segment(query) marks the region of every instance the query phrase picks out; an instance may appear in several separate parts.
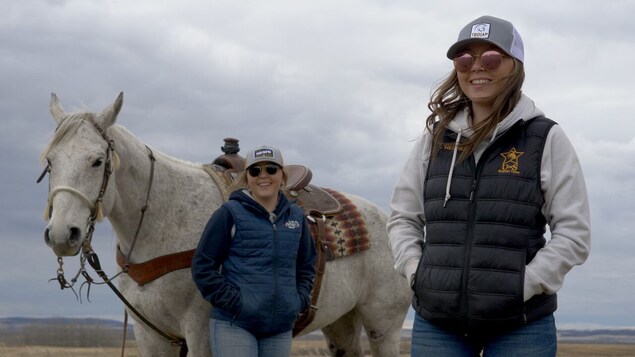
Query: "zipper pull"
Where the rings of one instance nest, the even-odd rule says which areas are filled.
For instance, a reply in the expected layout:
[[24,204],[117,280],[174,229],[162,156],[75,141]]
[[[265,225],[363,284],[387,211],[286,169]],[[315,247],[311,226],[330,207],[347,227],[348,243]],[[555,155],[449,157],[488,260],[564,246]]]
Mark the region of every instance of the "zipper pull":
[[277,217],[276,216],[273,212],[270,212],[269,215],[269,219],[272,225],[274,231],[277,231],[277,227],[275,222]]
[[474,192],[475,192],[477,185],[477,179],[474,179],[471,187],[470,192],[469,200],[472,201],[473,201]]

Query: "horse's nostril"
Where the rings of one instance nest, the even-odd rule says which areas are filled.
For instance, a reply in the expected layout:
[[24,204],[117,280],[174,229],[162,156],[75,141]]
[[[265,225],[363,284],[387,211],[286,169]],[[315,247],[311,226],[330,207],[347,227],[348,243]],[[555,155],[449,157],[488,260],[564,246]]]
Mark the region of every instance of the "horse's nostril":
[[72,227],[70,230],[69,241],[72,244],[74,244],[80,240],[80,229],[76,227]]
[[47,227],[44,232],[44,239],[47,246],[51,246],[51,243],[49,235],[49,230]]

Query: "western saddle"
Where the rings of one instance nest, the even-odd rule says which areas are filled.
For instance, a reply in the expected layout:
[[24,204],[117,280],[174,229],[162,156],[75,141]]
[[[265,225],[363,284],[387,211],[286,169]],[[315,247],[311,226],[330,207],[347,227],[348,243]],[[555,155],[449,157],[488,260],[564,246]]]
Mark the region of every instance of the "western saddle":
[[[306,215],[330,216],[340,212],[342,208],[340,203],[332,195],[320,188],[310,184],[312,177],[312,171],[306,166],[295,164],[285,165],[284,169],[287,179],[283,190],[287,197],[294,200],[304,210]],[[239,150],[238,139],[232,138],[224,138],[224,144],[221,148],[224,154],[215,159],[207,166],[217,173],[221,173],[225,181],[225,185],[230,186],[235,180],[238,174],[245,169],[245,159],[238,154]]]

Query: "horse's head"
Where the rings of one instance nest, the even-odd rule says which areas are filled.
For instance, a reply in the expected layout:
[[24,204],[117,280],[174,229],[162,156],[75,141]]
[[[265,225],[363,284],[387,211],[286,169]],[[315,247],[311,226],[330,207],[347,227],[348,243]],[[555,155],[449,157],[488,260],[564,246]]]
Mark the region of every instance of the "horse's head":
[[87,235],[91,234],[95,221],[100,219],[110,211],[114,201],[114,176],[110,174],[117,165],[118,158],[114,150],[114,144],[108,135],[108,130],[115,122],[123,101],[123,93],[120,93],[116,100],[100,113],[82,112],[65,113],[56,94],[51,94],[50,111],[57,124],[57,128],[51,141],[42,154],[42,159],[49,173],[49,194],[45,217],[49,221],[44,233],[44,238],[47,245],[51,247],[57,256],[77,255]]

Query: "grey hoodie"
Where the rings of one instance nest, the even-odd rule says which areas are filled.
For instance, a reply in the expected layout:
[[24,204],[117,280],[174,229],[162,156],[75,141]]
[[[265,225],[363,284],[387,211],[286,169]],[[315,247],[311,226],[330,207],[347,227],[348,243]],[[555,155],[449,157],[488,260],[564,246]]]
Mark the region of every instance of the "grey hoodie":
[[[561,288],[565,275],[576,265],[582,264],[588,257],[591,240],[590,213],[586,187],[581,168],[576,152],[560,126],[554,125],[547,136],[541,164],[541,185],[545,201],[542,211],[547,220],[551,233],[551,238],[528,265],[525,272],[524,301],[540,293],[553,294]],[[387,225],[390,246],[395,260],[395,269],[411,283],[422,253],[421,244],[425,236],[424,201],[423,195],[426,175],[431,152],[432,135],[425,129],[410,154],[393,193],[391,201],[391,212]],[[527,96],[522,95],[520,101],[511,113],[499,123],[489,139],[480,144],[474,154],[476,162],[495,137],[502,134],[516,122],[521,119],[526,121],[538,116],[544,115]],[[447,127],[462,137],[470,137],[473,132],[469,127],[468,112],[460,112]],[[446,194],[446,200],[452,199]]]

